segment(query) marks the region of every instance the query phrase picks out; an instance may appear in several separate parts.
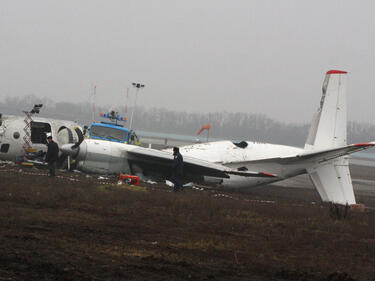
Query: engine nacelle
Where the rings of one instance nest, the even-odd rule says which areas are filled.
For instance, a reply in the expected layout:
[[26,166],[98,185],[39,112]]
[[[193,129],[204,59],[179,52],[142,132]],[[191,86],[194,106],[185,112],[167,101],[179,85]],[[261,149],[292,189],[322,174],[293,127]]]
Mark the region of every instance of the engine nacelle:
[[79,147],[79,152],[76,159],[78,163],[78,169],[88,173],[113,174],[126,173],[130,173],[129,164],[125,156],[126,152],[123,148],[124,144],[107,141],[87,139],[81,143]]

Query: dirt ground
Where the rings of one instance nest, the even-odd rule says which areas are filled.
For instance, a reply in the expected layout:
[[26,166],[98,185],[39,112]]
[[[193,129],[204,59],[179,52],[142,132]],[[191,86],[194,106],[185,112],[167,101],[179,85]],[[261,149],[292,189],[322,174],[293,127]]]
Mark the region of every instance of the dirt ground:
[[[59,172],[57,179],[45,176],[47,171],[2,164],[0,170],[0,280],[328,280],[375,280],[375,212],[370,209],[363,213],[350,212],[346,219],[335,219],[331,217],[328,206],[321,203],[315,190],[267,186],[246,192],[186,188],[183,192],[173,193],[168,186],[142,183],[140,187],[117,184],[117,177],[100,179],[96,176],[88,177],[84,174]],[[371,204],[374,199],[363,195],[360,203]]]

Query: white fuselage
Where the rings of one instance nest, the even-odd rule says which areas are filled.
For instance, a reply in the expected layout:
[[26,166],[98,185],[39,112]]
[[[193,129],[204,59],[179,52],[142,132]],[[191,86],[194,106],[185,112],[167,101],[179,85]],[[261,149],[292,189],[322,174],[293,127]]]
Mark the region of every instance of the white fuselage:
[[[250,171],[271,173],[278,176],[274,178],[246,177],[231,175],[229,179],[223,179],[220,184],[227,187],[248,187],[282,180],[294,176],[305,173],[305,168],[297,164],[278,164],[273,161],[269,162],[266,159],[282,158],[297,154],[305,150],[304,149],[290,146],[271,144],[267,143],[247,142],[247,146],[244,148],[237,146],[232,141],[219,141],[192,145],[180,147],[180,154],[223,165],[235,169],[241,168]],[[209,182],[214,179],[209,178],[205,178]]]
[[[204,177],[205,183],[231,187],[249,187],[282,180],[300,174],[305,173],[305,167],[297,164],[278,164],[274,161],[268,162],[267,159],[272,159],[286,157],[300,153],[304,149],[289,146],[261,143],[247,142],[247,148],[242,148],[237,146],[230,141],[220,141],[208,143],[197,144],[181,147],[180,151],[183,156],[194,158],[217,164],[223,165],[235,170],[239,170],[244,169],[250,171],[271,173],[278,176],[274,178],[256,177],[248,177],[232,175],[228,179]],[[85,139],[80,145],[76,160],[78,169],[87,173],[112,174],[127,173],[131,173],[130,162],[131,156],[127,153],[138,147],[133,145],[102,140],[90,139]],[[165,152],[172,154],[171,149],[166,149]]]
[[[15,116],[3,116],[1,120],[0,131],[0,160],[16,161],[22,158],[25,154],[24,146],[25,142],[24,140],[25,134],[24,129],[26,125],[24,121],[25,117]],[[72,121],[67,121],[36,117],[32,117],[35,125],[33,128],[27,128],[31,136],[30,144],[32,149],[46,151],[47,149],[46,142],[47,144],[46,138],[47,134],[52,136],[59,145],[67,142],[67,133],[61,128],[68,128],[72,131],[74,131],[74,127],[78,127],[76,123]],[[77,137],[72,133],[72,140],[76,142]]]

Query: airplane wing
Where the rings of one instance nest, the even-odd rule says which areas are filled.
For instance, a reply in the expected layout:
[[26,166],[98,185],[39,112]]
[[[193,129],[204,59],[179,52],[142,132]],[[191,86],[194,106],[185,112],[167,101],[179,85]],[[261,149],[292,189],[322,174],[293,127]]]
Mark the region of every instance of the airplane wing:
[[[231,174],[245,177],[276,177],[276,175],[261,172],[241,171],[234,170],[225,166],[218,164],[191,157],[185,156],[183,157],[184,167],[184,178],[193,180],[199,178],[203,178],[203,176],[207,176],[223,178],[229,178]],[[138,166],[144,171],[157,171],[162,174],[166,175],[170,174],[173,161],[173,155],[167,152],[158,150],[139,147],[135,147],[127,152],[129,162]]]
[[262,159],[252,161],[248,161],[248,163],[268,163],[287,164],[291,164],[297,162],[301,160],[307,160],[316,161],[320,163],[334,159],[366,149],[375,146],[375,140],[374,142],[364,143],[351,144],[344,147],[335,148],[319,150],[303,152],[304,153],[289,156],[272,158]]

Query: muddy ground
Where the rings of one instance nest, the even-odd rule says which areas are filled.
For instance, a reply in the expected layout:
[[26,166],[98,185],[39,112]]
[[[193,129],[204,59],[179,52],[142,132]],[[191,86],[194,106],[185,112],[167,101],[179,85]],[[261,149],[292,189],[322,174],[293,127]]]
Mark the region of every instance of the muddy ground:
[[[363,213],[350,212],[346,219],[335,219],[331,217],[328,206],[321,203],[314,189],[267,186],[249,191],[222,191],[210,189],[187,189],[178,193],[172,193],[167,185],[144,184],[140,187],[116,184],[117,178],[100,179],[96,176],[88,177],[82,174],[58,172],[58,178],[47,178],[45,170],[20,168],[16,166],[2,164],[0,171],[0,280],[322,280],[375,280],[375,212],[370,209]],[[375,205],[373,196],[356,194],[361,203]],[[374,170],[357,169],[359,176],[372,179]]]

